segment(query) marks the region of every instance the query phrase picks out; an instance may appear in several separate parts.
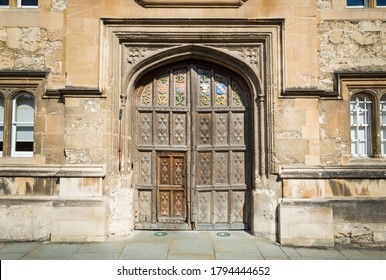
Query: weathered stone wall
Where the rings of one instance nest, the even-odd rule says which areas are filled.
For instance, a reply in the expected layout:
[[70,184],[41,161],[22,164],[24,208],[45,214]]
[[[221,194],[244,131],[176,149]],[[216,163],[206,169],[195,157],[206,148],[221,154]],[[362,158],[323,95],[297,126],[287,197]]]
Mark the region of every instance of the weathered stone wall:
[[51,82],[57,82],[62,80],[62,63],[63,35],[61,29],[51,29],[36,27],[0,27],[0,70],[35,70],[50,71],[51,75],[50,76]]
[[320,38],[320,52],[319,56],[320,78],[320,85],[322,89],[329,91],[333,90],[333,72],[339,72],[350,71],[365,72],[384,71],[386,64],[386,22],[383,20],[325,20],[320,23],[318,27]]
[[386,214],[384,210],[386,207],[386,202],[383,198],[379,200],[375,199],[367,199],[365,200],[359,200],[354,203],[350,201],[336,201],[331,204],[332,206],[335,226],[334,229],[334,239],[336,245],[345,246],[386,246],[386,234],[385,230],[386,222]]
[[319,107],[319,100],[315,98],[309,99],[285,99],[278,100],[275,112],[275,160],[278,165],[304,164],[309,165],[316,165],[320,164],[320,146],[319,142],[320,136],[319,118],[320,120]]
[[251,208],[252,213],[251,214],[252,219],[251,222],[253,226],[252,230],[255,235],[261,238],[273,241],[277,240],[278,225],[277,220],[277,214],[278,200],[277,198],[282,196],[281,184],[274,179],[276,178],[271,178],[270,180],[266,179],[258,179],[256,183],[256,190],[252,191],[253,196]]
[[332,5],[332,0],[316,0],[316,5],[318,9],[332,9],[333,3]]
[[51,232],[52,210],[52,206],[51,202],[43,201],[15,201],[11,202],[2,199],[0,202],[0,240],[20,240],[24,241],[31,240],[49,240]]
[[376,199],[371,199],[368,198],[360,200],[297,200],[285,200],[279,204],[280,242],[283,244],[302,246],[330,246],[334,245],[341,246],[361,246],[372,247],[370,246],[382,247],[386,246],[386,235],[385,231],[386,221],[386,215],[384,211],[386,202],[384,198]]
[[292,179],[283,181],[283,197],[288,198],[325,198],[348,197],[354,198],[367,197],[386,197],[386,180],[382,179],[332,179]]
[[106,163],[107,159],[107,154],[110,153],[111,145],[111,140],[106,137],[106,123],[108,119],[106,115],[105,99],[79,98],[66,98],[65,107],[65,149],[64,151],[66,164],[87,164]]
[[349,106],[347,100],[322,100],[319,107],[320,113],[319,119],[320,127],[320,151],[321,157],[319,162],[323,165],[339,165],[343,164],[345,155],[351,154],[351,145],[349,125],[350,124],[349,113]]

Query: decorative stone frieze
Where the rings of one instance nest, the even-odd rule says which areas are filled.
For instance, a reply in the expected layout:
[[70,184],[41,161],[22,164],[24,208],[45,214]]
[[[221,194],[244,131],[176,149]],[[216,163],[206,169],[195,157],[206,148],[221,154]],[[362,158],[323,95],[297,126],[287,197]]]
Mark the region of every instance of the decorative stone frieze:
[[146,49],[138,47],[128,47],[127,50],[127,61],[129,64],[133,64],[134,63],[138,60],[144,57],[146,52]]

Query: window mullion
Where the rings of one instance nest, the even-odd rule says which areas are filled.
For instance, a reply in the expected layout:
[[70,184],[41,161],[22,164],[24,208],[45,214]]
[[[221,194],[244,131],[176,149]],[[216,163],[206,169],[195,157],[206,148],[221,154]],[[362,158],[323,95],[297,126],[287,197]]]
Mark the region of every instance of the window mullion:
[[11,134],[12,128],[12,113],[13,115],[12,108],[12,100],[6,98],[4,101],[4,118],[3,147],[3,157],[6,156],[10,156],[11,152],[11,146],[12,132]]
[[379,99],[377,99],[372,108],[374,113],[372,117],[373,131],[372,141],[373,143],[373,157],[377,158],[381,158],[382,157],[381,146],[381,142],[380,138],[381,134],[380,125],[380,112]]

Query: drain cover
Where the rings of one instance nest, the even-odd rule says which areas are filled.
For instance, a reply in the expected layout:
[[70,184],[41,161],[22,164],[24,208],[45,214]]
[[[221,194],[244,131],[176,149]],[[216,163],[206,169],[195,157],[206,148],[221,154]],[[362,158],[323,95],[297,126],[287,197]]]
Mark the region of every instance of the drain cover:
[[227,237],[231,235],[230,233],[226,232],[218,232],[217,235],[221,237]]
[[158,232],[154,233],[154,236],[165,236],[168,234],[165,232]]

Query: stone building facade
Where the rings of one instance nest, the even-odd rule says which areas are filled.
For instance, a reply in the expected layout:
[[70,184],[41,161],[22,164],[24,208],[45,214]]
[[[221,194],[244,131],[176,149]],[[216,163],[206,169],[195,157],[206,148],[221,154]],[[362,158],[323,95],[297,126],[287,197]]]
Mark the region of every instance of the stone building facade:
[[0,240],[100,241],[128,236],[134,230],[251,230],[254,235],[284,244],[303,245],[341,245],[386,246],[386,4],[382,1],[371,0],[358,7],[357,1],[335,0],[98,0],[44,0],[32,1],[10,0],[0,2],[0,132],[2,138],[0,164]]

